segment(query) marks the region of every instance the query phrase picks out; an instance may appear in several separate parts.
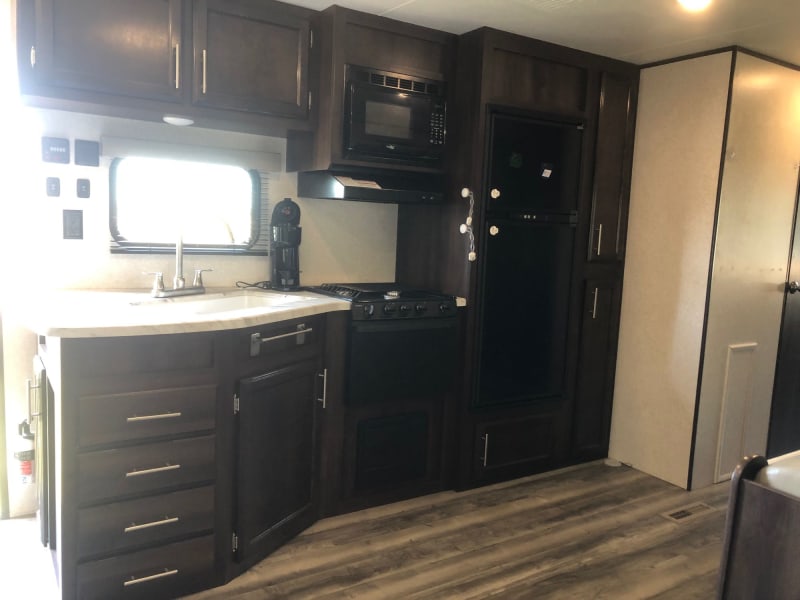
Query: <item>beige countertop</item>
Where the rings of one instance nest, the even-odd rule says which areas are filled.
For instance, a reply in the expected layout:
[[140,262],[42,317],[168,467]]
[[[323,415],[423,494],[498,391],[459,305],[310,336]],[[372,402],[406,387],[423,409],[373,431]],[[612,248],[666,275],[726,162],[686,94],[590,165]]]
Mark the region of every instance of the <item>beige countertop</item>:
[[132,291],[70,290],[41,293],[35,297],[16,299],[3,308],[5,313],[39,335],[69,338],[103,337],[205,332],[252,327],[334,311],[349,311],[351,306],[349,302],[305,291],[285,292],[250,288],[246,289],[209,289],[205,294],[164,299],[153,299],[148,292]]

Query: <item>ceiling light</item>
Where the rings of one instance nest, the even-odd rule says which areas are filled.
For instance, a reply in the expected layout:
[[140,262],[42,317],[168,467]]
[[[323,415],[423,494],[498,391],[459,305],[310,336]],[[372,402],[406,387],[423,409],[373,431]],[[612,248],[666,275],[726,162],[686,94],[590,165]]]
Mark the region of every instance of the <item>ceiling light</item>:
[[704,10],[708,8],[712,0],[678,0],[678,3],[686,10],[690,12],[699,12]]

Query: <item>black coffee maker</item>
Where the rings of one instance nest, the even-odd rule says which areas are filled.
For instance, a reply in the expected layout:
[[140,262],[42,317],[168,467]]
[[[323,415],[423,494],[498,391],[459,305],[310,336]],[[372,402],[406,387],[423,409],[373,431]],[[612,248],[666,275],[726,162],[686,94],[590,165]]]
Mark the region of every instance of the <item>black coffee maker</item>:
[[272,214],[271,225],[272,278],[271,283],[273,289],[289,291],[298,289],[300,285],[299,276],[299,246],[301,242],[300,207],[288,197],[276,204]]

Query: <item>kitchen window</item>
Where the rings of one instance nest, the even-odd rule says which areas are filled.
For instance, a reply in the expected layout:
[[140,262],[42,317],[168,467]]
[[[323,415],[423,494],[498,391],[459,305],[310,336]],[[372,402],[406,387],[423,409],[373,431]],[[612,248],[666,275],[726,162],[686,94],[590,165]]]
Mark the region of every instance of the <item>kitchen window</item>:
[[110,171],[110,201],[109,222],[112,239],[111,251],[117,253],[148,253],[173,252],[178,239],[182,238],[185,252],[199,254],[267,254],[268,242],[266,208],[267,174],[237,166],[161,158],[132,156],[113,160]]

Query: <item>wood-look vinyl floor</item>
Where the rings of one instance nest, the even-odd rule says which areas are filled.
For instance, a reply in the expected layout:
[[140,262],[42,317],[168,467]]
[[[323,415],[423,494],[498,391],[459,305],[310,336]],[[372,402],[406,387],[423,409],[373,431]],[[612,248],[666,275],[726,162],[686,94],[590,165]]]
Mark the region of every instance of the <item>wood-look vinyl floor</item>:
[[[688,492],[627,467],[609,467],[597,462],[460,493],[446,492],[322,520],[228,585],[190,596],[191,600],[321,599],[467,599],[490,598],[517,599],[704,599],[714,598],[729,484]],[[700,502],[711,508],[678,523],[663,515]]]

